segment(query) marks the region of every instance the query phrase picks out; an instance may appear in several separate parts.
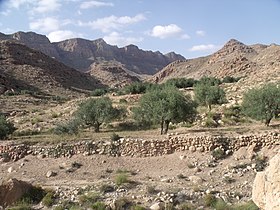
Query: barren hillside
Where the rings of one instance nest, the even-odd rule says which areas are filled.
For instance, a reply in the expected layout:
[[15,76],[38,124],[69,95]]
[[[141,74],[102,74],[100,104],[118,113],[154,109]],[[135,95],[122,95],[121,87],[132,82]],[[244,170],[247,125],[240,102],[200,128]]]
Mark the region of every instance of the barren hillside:
[[1,57],[0,62],[0,81],[1,93],[13,89],[14,91],[27,90],[34,90],[50,94],[56,94],[60,95],[67,90],[67,91],[80,90],[92,90],[101,85],[94,78],[69,67],[46,55],[41,52],[33,50],[21,44],[11,41],[0,41],[0,53]]
[[222,49],[211,55],[204,57],[182,61],[175,61],[156,74],[154,76],[152,80],[159,83],[167,80],[171,78],[182,77],[199,79],[203,76],[211,76],[221,78],[228,76],[239,77],[243,78],[238,85],[253,85],[263,83],[269,81],[280,81],[280,46],[273,44],[268,46],[259,44],[250,46],[248,46],[236,40],[232,39],[224,45]]

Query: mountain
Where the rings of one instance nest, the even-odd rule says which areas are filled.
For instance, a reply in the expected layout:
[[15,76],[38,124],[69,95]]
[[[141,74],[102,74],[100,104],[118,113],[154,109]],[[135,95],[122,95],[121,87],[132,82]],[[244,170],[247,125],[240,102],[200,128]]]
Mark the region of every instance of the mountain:
[[68,66],[83,72],[91,70],[91,65],[97,62],[99,63],[105,61],[115,61],[120,63],[127,69],[138,74],[145,74],[152,75],[170,63],[177,60],[185,60],[184,57],[173,52],[164,55],[159,52],[145,51],[140,49],[134,45],[129,45],[125,47],[119,48],[116,46],[112,46],[106,43],[103,39],[99,39],[91,41],[86,39],[76,38],[54,43],[50,43],[47,37],[33,32],[18,32],[10,35],[0,34],[0,39],[4,40],[9,39],[16,40],[26,45],[31,48],[38,50],[54,58]]
[[241,42],[234,39],[231,39],[219,50],[211,55],[203,57],[181,61],[176,61],[170,64],[154,75],[151,80],[160,83],[171,78],[175,78],[182,77],[199,79],[203,76],[211,76],[221,78],[228,76],[238,77],[242,77],[242,84],[258,84],[270,81],[280,81],[280,46],[275,44],[269,45],[263,45],[259,44],[247,46]]
[[86,90],[91,90],[101,86],[99,82],[89,75],[78,71],[63,64],[39,51],[34,50],[24,45],[14,41],[6,40],[4,41],[0,41],[0,94],[6,91],[12,89],[16,91],[25,90],[29,90],[43,92],[47,94],[53,94],[58,95],[65,93],[78,92]]

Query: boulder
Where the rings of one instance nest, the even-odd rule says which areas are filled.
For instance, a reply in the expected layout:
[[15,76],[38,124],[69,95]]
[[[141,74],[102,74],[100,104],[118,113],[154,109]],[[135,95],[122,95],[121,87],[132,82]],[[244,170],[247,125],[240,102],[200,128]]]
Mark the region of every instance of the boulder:
[[257,173],[253,186],[252,198],[253,200],[259,208],[267,210],[279,210],[280,208],[280,175],[279,177],[280,171],[280,150],[269,162],[269,166],[266,168],[264,172],[261,172]]
[[32,188],[32,185],[26,182],[15,179],[10,179],[8,182],[0,186],[0,206],[1,206],[5,207],[14,203],[17,201],[26,193]]

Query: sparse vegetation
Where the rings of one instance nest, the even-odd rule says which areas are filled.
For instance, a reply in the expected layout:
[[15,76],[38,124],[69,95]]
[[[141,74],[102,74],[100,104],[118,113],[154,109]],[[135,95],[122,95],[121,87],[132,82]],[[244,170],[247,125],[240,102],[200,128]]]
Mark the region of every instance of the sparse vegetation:
[[59,124],[54,128],[53,133],[59,135],[67,134],[71,135],[75,135],[78,134],[79,128],[79,124],[80,124],[78,120],[70,120],[69,122],[65,123]]
[[120,173],[116,175],[115,180],[116,185],[119,186],[123,185],[124,183],[128,183],[129,181],[128,175],[125,173]]

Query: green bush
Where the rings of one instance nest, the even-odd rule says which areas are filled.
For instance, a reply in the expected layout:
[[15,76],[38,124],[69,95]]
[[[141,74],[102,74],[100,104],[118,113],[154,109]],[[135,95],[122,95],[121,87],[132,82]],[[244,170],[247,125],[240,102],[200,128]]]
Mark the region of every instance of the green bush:
[[53,205],[55,201],[55,197],[54,192],[50,191],[52,192],[48,192],[44,197],[42,200],[42,204],[45,206],[49,207]]
[[95,192],[87,192],[89,193],[80,196],[79,199],[79,203],[83,205],[91,205],[95,203],[100,199],[100,195]]
[[203,199],[204,199],[204,202],[205,206],[210,207],[214,207],[217,201],[217,198],[212,194],[206,194]]
[[212,150],[211,154],[214,158],[218,160],[219,159],[223,159],[225,157],[225,153],[223,149],[219,148],[214,148],[216,149]]
[[178,88],[185,88],[192,87],[198,82],[192,78],[173,78],[168,80],[167,80],[165,84],[166,85],[172,85]]
[[102,96],[106,94],[107,92],[107,90],[105,89],[94,89],[96,90],[92,91],[90,95],[93,96]]
[[242,78],[238,77],[236,78],[231,76],[227,76],[223,78],[222,83],[233,83],[237,82]]
[[114,204],[115,206],[114,210],[124,210],[129,209],[133,206],[133,202],[127,198],[118,198],[115,202]]
[[96,202],[90,207],[94,210],[105,210],[106,208],[106,204],[102,202]]
[[115,182],[117,186],[120,186],[124,184],[124,183],[128,183],[129,182],[128,175],[124,173],[122,173],[118,174],[115,178]]
[[76,120],[72,120],[67,123],[59,124],[54,128],[53,133],[57,135],[69,134],[70,135],[77,135],[79,130],[79,122]]
[[232,210],[259,210],[258,206],[252,201],[249,201],[246,203],[235,205],[232,207]]
[[118,134],[114,133],[112,133],[112,136],[111,134],[110,138],[112,141],[116,141],[120,139],[121,138]]
[[5,117],[0,113],[0,139],[4,139],[8,137],[7,136],[13,133],[16,129],[13,124],[13,123],[7,121]]

